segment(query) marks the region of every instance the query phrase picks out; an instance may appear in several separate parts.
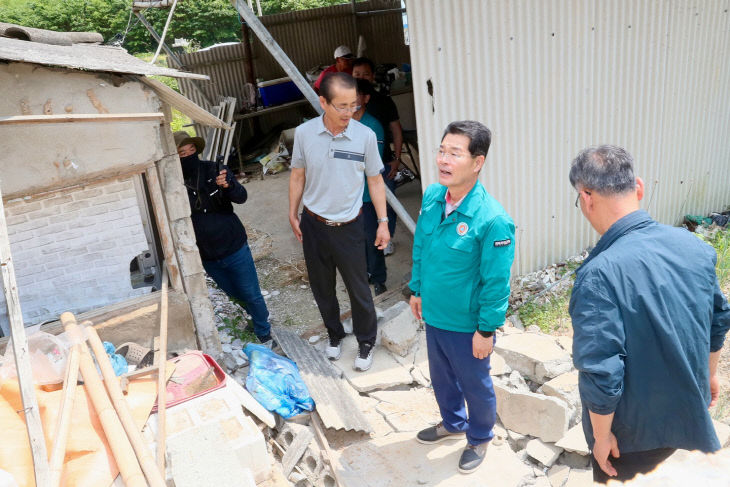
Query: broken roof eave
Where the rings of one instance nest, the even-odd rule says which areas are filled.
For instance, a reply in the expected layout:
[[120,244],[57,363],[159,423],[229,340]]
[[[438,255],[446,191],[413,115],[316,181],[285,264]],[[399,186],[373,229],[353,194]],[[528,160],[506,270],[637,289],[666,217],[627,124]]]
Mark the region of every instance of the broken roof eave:
[[229,130],[231,127],[215,116],[186,97],[170,88],[166,85],[152,78],[141,76],[137,79],[155,91],[161,100],[175,108],[196,122],[207,126]]
[[0,38],[0,60],[23,62],[65,68],[126,74],[155,75],[205,80],[209,80],[208,76],[200,74],[180,71],[175,69],[158,67],[147,63],[129,54],[124,49],[116,47],[90,44],[76,44],[67,46],[44,44],[9,38]]

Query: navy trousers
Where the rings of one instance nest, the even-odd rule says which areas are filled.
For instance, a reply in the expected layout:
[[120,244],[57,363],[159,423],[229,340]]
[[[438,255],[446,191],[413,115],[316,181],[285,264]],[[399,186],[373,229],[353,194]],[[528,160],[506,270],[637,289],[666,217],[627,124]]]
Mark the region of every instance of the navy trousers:
[[427,349],[432,384],[445,429],[451,432],[465,432],[468,444],[477,445],[488,442],[493,438],[493,428],[496,421],[496,399],[490,372],[490,357],[483,359],[475,358],[472,351],[472,343],[473,333],[466,333],[449,331],[426,325]]
[[230,255],[220,260],[214,261],[202,261],[203,267],[210,276],[223,291],[230,296],[242,302],[245,309],[252,319],[254,328],[254,332],[261,342],[270,338],[269,312],[261,292],[256,270],[250,249],[246,242],[242,248]]

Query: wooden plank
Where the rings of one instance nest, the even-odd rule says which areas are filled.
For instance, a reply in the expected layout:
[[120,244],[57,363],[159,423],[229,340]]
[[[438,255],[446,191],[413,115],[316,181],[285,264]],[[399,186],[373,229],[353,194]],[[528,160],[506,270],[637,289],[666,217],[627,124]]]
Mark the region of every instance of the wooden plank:
[[296,362],[303,380],[316,404],[316,408],[323,422],[328,428],[363,431],[368,433],[372,431],[372,427],[367,419],[360,410],[355,398],[356,392],[346,381],[341,378],[341,372],[337,369],[325,358],[323,354],[311,346],[294,332],[279,327],[272,329],[272,333],[283,350],[290,359]]
[[173,289],[183,292],[183,285],[170,227],[158,173],[156,167],[152,167],[147,170],[145,174],[154,216],[158,231],[166,265]]
[[24,115],[0,117],[0,125],[37,124],[89,122],[126,122],[149,121],[162,121],[165,116],[161,113],[126,113],[108,114],[100,113],[98,114],[64,114],[42,115]]
[[[158,81],[154,79],[146,77],[140,77],[139,80],[156,92],[160,99],[172,106],[198,123],[208,126],[222,128],[227,128],[226,124],[221,120],[210,113],[203,107],[199,106],[191,100]],[[193,87],[196,84],[192,83]]]
[[50,486],[50,473],[46,445],[40,416],[40,412],[35,394],[28,345],[23,321],[16,280],[13,261],[11,255],[4,206],[0,196],[0,272],[2,276],[2,283],[10,326],[11,336],[17,374],[30,446],[33,460],[36,485],[41,486]]

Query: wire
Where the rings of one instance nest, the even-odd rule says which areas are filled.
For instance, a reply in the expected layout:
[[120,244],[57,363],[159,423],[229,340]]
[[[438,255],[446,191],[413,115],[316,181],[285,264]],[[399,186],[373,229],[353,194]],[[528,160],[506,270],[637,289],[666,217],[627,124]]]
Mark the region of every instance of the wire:
[[162,33],[160,37],[160,41],[154,56],[150,62],[150,64],[154,64],[159,55],[165,40],[166,34],[174,12],[175,8],[176,8],[177,0],[174,1],[169,14],[164,28]]

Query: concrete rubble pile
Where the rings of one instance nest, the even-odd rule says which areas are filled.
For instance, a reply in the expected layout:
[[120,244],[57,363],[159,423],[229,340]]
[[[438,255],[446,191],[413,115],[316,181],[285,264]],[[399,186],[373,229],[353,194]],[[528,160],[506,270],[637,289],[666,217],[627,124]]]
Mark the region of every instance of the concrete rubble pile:
[[[392,485],[477,486],[487,478],[501,478],[493,484],[508,487],[540,486],[544,487],[589,486],[592,482],[589,451],[582,430],[577,371],[572,366],[570,337],[545,335],[533,326],[524,331],[508,320],[498,333],[495,350],[491,357],[492,374],[497,400],[498,423],[482,471],[466,477],[456,472],[456,462],[465,441],[459,440],[434,446],[418,444],[414,438],[418,430],[441,420],[430,383],[424,325],[413,318],[408,304],[402,301],[379,313],[379,335],[372,369],[365,373],[356,372],[352,368],[356,347],[355,337],[349,334],[343,342],[343,357],[333,364],[341,370],[341,376],[354,389],[359,408],[371,423],[373,430],[369,435],[353,432],[337,431],[338,467],[349,471],[355,480],[346,484],[358,487]],[[297,487],[335,486],[333,472],[314,435],[312,425],[303,424],[284,422],[274,430],[268,430],[270,453],[280,460],[284,476]],[[245,384],[246,365],[240,365],[241,342],[222,334],[227,346],[222,362],[236,380]],[[718,433],[724,446],[730,444],[730,427],[717,423]],[[309,345],[324,351],[326,336],[309,338]],[[351,333],[351,324],[348,319],[345,329]]]

